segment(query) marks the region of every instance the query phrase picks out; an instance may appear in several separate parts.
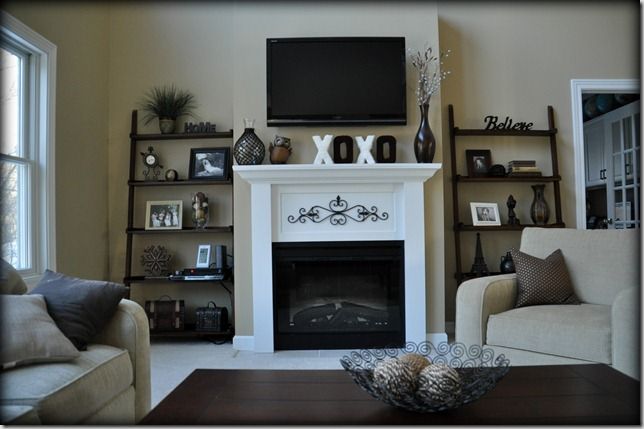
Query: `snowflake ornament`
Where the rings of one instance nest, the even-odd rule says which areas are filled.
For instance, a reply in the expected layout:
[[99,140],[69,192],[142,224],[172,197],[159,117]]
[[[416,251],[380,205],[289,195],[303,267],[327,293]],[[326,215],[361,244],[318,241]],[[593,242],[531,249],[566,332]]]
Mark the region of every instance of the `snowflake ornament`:
[[167,251],[164,246],[158,246],[152,245],[145,248],[141,257],[141,263],[144,268],[145,273],[153,276],[157,276],[168,272],[168,264],[172,257]]

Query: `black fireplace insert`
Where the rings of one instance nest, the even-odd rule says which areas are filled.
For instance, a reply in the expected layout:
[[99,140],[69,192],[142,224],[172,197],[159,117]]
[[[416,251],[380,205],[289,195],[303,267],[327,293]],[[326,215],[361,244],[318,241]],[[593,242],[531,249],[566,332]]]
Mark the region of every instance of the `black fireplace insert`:
[[390,346],[402,346],[404,342],[404,241],[354,241],[350,242],[317,242],[273,243],[274,346],[276,350],[333,349],[376,348]]

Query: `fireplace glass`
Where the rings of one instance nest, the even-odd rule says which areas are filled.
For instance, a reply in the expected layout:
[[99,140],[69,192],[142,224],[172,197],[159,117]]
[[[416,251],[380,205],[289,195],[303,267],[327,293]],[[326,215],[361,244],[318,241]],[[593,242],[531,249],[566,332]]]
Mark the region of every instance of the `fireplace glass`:
[[276,350],[375,348],[389,346],[401,346],[404,342],[404,258],[402,241],[365,241],[355,242],[273,243],[274,338]]

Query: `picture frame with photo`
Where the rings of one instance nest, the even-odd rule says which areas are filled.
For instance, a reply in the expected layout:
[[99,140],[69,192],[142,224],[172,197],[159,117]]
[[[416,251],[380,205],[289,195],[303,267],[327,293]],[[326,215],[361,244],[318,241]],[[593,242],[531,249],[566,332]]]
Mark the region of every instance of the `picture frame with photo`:
[[190,153],[189,168],[189,180],[227,181],[230,176],[230,147],[219,147],[217,148],[192,148]]
[[491,165],[491,150],[466,150],[465,156],[466,156],[467,167],[468,177],[484,177],[488,176]]
[[197,255],[195,267],[198,268],[207,268],[210,266],[211,254],[211,244],[202,244],[198,246],[198,250]]
[[471,211],[473,226],[500,226],[501,224],[499,211],[497,203],[477,202],[470,202]]
[[147,201],[146,204],[145,230],[178,230],[182,229],[182,222],[183,200],[166,200],[164,201]]

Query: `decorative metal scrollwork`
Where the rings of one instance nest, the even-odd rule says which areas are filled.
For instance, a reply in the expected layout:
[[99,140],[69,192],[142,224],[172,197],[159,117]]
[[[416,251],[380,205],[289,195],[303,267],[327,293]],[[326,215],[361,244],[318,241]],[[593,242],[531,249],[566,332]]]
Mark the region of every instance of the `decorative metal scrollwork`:
[[299,216],[289,215],[287,219],[289,223],[305,223],[309,220],[315,223],[321,223],[327,220],[333,225],[345,225],[349,219],[358,222],[363,222],[369,219],[374,222],[387,220],[390,215],[386,212],[378,213],[379,209],[374,206],[368,208],[363,205],[354,205],[350,207],[347,201],[338,196],[329,202],[328,208],[317,205],[313,206],[309,209],[299,208]]

